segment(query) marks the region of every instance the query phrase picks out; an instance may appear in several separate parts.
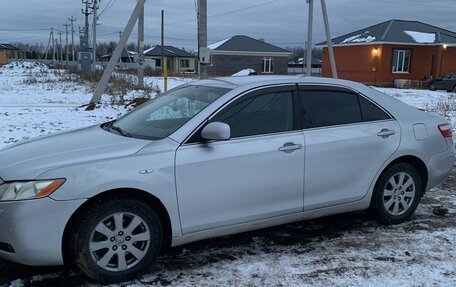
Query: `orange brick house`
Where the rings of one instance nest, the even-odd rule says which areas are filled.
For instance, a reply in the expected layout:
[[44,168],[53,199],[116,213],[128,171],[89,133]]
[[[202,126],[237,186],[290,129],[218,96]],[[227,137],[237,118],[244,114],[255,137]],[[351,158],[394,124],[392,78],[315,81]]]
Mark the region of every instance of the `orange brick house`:
[[[439,78],[451,72],[456,72],[456,33],[417,21],[390,20],[333,39],[334,49],[338,74],[339,78],[351,80],[379,86],[392,86],[397,79],[421,81]],[[331,77],[331,71],[326,42],[316,45],[323,47],[322,72],[322,77]]]

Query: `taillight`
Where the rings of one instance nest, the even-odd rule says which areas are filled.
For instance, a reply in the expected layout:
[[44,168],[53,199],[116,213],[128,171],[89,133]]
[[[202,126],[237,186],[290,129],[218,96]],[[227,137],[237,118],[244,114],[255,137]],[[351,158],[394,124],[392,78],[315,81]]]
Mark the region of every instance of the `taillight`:
[[438,125],[438,128],[441,133],[443,137],[452,137],[453,135],[452,127],[451,124],[447,123],[446,124],[442,124]]

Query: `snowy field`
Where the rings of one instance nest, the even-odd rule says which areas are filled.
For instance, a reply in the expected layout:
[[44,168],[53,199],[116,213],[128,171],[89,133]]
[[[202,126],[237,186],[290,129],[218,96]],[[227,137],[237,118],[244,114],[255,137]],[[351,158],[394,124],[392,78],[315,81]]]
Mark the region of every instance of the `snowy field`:
[[[25,63],[18,65],[11,64],[0,68],[0,148],[18,141],[43,135],[105,122],[116,118],[126,112],[123,106],[110,106],[110,96],[104,95],[101,106],[94,112],[87,111],[83,108],[77,108],[89,103],[92,95],[87,86],[71,79],[68,75],[62,75],[63,71],[49,70],[47,67],[30,63]],[[163,78],[145,78],[145,84],[158,87],[163,91]],[[189,81],[186,79],[179,79],[169,78],[168,88],[173,88]],[[138,91],[128,92],[127,99],[142,94]]]
[[[365,213],[353,213],[293,224],[195,243],[166,252],[148,274],[138,280],[115,286],[341,286],[456,286],[456,183],[455,172],[450,179],[426,195],[412,220],[397,226],[381,226]],[[92,95],[85,86],[44,67],[30,65],[24,68],[17,66],[0,68],[0,147],[22,140],[50,133],[86,126],[110,120],[126,112],[125,107],[109,105],[109,96],[103,97],[103,104],[93,113],[77,107],[88,103]],[[60,268],[35,268],[22,266],[0,260],[0,286],[102,286],[89,281],[74,270],[64,270]],[[379,89],[387,94],[418,108],[444,111],[456,127],[456,116],[445,108],[453,105],[454,93],[413,90]],[[146,83],[162,86],[162,78],[147,78]],[[436,207],[448,208],[447,216],[438,215],[433,212]],[[189,81],[184,79],[171,79],[170,88]]]

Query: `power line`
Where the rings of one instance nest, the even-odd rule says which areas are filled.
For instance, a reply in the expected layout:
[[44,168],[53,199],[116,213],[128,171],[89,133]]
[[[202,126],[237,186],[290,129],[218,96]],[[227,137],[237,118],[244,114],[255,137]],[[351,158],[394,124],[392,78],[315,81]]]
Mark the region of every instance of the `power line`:
[[0,29],[0,31],[12,31],[10,32],[18,31],[22,32],[33,31],[48,31],[52,29],[50,28],[44,28],[28,29],[10,29],[4,28],[6,29]]
[[101,16],[108,11],[116,4],[117,0],[110,0],[103,10],[100,12],[98,16]]
[[108,33],[99,35],[99,37],[109,36],[112,35],[117,34],[120,32],[118,31],[110,33]]
[[[273,3],[280,1],[278,0],[273,0],[269,1],[253,5],[228,11],[223,12],[216,14],[208,15],[208,18],[214,17],[223,16],[236,13],[245,11],[246,10],[255,8],[272,4]],[[198,19],[194,18],[189,18],[185,19],[168,23],[166,24],[168,25],[179,24],[187,22],[195,21]],[[159,27],[157,28],[152,29],[149,31],[154,31],[160,29]]]
[[234,13],[242,12],[246,10],[264,6],[269,5],[273,3],[278,2],[278,0],[272,0],[270,1],[261,3],[245,7],[229,11],[223,12],[216,14],[210,15],[207,17],[214,17],[223,16],[231,14],[236,14]]
[[438,8],[450,9],[454,9],[456,7],[445,6],[430,4],[423,3],[409,2],[401,2],[389,0],[368,0],[366,1],[372,2],[376,2],[394,4],[402,5],[419,6],[429,7]]
[[101,14],[105,12],[108,8],[110,4],[111,4],[113,0],[109,0],[109,1],[106,5],[101,11],[99,14]]
[[361,27],[355,24],[350,20],[346,17],[339,13],[335,10],[331,8],[328,9],[340,18],[344,20],[348,23],[355,27],[355,28],[359,29]]

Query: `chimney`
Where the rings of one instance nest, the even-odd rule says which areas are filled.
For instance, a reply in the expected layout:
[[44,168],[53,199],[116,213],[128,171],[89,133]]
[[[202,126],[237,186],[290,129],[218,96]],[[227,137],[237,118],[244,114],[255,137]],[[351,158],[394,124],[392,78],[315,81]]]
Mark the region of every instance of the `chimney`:
[[258,40],[262,42],[265,42],[265,38],[259,38]]

